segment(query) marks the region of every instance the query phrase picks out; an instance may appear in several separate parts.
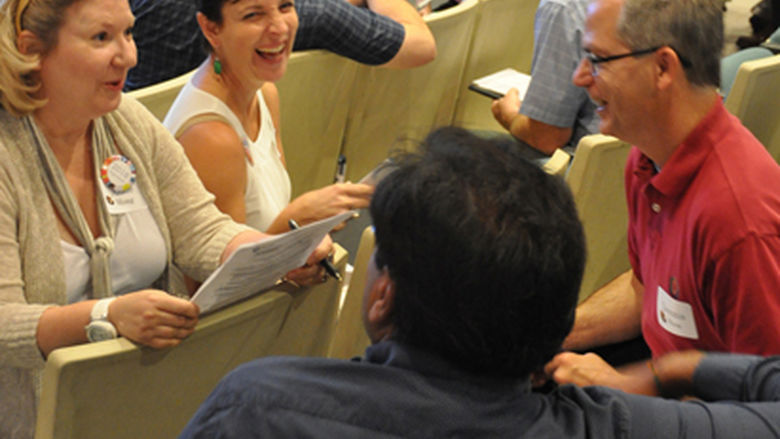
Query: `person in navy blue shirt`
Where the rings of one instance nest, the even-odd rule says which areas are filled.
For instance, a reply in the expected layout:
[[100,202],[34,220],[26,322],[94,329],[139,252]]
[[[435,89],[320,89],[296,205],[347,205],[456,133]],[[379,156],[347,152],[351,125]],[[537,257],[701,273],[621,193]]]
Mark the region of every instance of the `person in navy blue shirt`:
[[261,359],[242,365],[222,380],[186,426],[180,438],[295,438],[318,437],[359,438],[507,437],[558,438],[641,438],[778,437],[780,420],[780,360],[751,356],[732,356],[691,351],[675,353],[654,360],[637,379],[651,394],[663,390],[664,396],[693,395],[710,400],[734,400],[726,404],[678,401],[630,394],[602,387],[561,386],[547,393],[532,392],[530,377],[554,356],[572,325],[585,258],[585,239],[570,192],[564,182],[517,156],[512,140],[481,139],[465,130],[449,127],[433,132],[416,152],[395,158],[395,169],[378,184],[370,206],[377,244],[368,269],[362,314],[371,343],[364,358],[352,360],[283,357]]

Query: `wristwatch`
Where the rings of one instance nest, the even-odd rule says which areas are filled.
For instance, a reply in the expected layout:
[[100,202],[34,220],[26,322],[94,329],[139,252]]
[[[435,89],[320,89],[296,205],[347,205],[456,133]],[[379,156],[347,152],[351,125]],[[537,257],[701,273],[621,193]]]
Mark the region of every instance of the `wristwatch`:
[[108,340],[117,338],[118,334],[116,329],[112,323],[108,320],[108,311],[110,303],[116,298],[114,297],[100,299],[93,307],[90,314],[91,321],[85,328],[87,337],[90,342],[94,342]]

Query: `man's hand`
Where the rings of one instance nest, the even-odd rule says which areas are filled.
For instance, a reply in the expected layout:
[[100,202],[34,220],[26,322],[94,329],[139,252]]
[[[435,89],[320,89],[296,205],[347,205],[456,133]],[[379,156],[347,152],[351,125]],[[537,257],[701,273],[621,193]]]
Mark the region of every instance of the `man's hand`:
[[513,119],[519,115],[519,110],[523,102],[519,98],[519,92],[517,88],[511,88],[504,96],[492,102],[491,109],[495,119],[506,129],[511,132],[511,127]]
[[629,393],[669,397],[680,397],[691,393],[694,373],[705,354],[699,351],[691,350],[687,351],[672,352],[658,358],[623,366],[618,370],[609,365],[598,355],[591,353],[582,355],[570,352],[566,352],[556,355],[545,367],[545,373],[560,385],[569,383],[581,386],[600,385],[622,390]]
[[620,388],[626,378],[596,354],[592,353],[588,353],[583,355],[571,352],[564,352],[555,356],[545,367],[546,374],[559,384],[575,384],[579,386],[602,385],[615,388]]

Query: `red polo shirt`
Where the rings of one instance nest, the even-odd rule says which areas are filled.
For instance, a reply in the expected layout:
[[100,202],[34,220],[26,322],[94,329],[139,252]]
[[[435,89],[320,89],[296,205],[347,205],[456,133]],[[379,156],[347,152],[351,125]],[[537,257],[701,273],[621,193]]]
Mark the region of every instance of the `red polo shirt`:
[[762,145],[718,101],[707,115],[676,150],[660,172],[656,172],[652,162],[635,147],[630,154],[625,173],[629,213],[629,254],[634,272],[644,286],[642,332],[655,357],[673,351],[692,348],[706,350],[780,355],[780,169]]

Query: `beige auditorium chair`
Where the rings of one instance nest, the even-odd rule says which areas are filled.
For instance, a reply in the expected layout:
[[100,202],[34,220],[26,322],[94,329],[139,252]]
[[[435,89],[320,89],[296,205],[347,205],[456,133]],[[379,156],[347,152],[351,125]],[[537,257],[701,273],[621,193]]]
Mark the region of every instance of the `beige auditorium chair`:
[[[343,282],[334,279],[329,277],[326,283],[307,288],[299,288],[286,284],[280,286],[280,290],[287,292],[290,296],[292,301],[281,328],[269,351],[269,355],[314,356],[322,357],[328,354],[339,310],[340,298]],[[343,280],[347,258],[347,252],[341,247],[336,244],[334,248],[333,266],[340,272]]]
[[219,380],[239,364],[267,354],[282,324],[292,299],[285,292],[269,291],[202,318],[193,334],[174,348],[158,350],[139,347],[125,338],[58,349],[51,353],[45,365],[35,439],[88,439],[92,438],[133,439],[173,438],[177,436]]
[[347,157],[347,178],[357,182],[384,159],[393,147],[402,145],[399,140],[421,141],[434,127],[451,124],[477,12],[478,0],[466,0],[457,6],[426,16],[425,20],[437,42],[437,55],[435,60],[421,67],[403,70],[386,69],[359,65],[342,153]]
[[741,64],[733,84],[725,102],[726,108],[742,122],[767,149],[774,159],[780,163],[780,55],[745,62]]
[[168,111],[178,95],[182,87],[190,80],[193,75],[195,70],[160,83],[137,89],[126,94],[136,99],[141,103],[160,121],[164,119]]
[[375,243],[373,227],[367,227],[363,232],[354,262],[354,268],[343,304],[341,308],[328,354],[329,357],[346,359],[362,355],[370,343],[363,326],[362,314],[363,294],[367,278],[366,274]]
[[352,98],[353,84],[358,64],[343,57],[321,50],[292,53],[284,77],[276,83],[280,98],[281,135],[288,169],[291,178],[293,197],[310,190],[322,187],[333,182],[338,157],[346,124],[348,107]]
[[467,89],[470,81],[509,67],[530,74],[534,37],[533,28],[534,16],[540,0],[480,0],[479,16],[475,29],[463,78],[459,88],[460,92],[453,124],[469,129],[505,130],[494,119],[490,108],[492,100]]
[[597,134],[583,137],[579,143],[566,179],[573,195],[586,237],[587,259],[578,301],[583,301],[595,291],[630,268],[627,246],[627,228],[628,218],[624,185],[624,171],[630,145],[613,137]]
[[[322,356],[328,353],[338,308],[342,283],[330,278],[326,283],[307,288],[293,288],[285,284],[203,317],[192,335],[174,348],[159,350],[138,346],[123,338],[59,349],[50,354],[44,370],[35,439],[88,439],[93,438],[132,439],[169,439],[177,436],[220,379],[238,365],[256,358],[271,355]],[[336,246],[333,264],[343,273],[347,254],[342,248]]]

